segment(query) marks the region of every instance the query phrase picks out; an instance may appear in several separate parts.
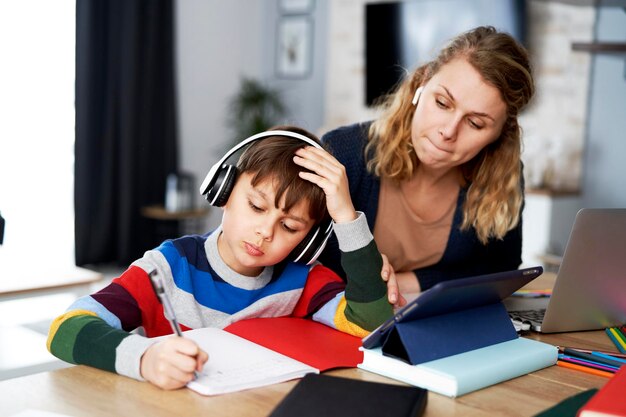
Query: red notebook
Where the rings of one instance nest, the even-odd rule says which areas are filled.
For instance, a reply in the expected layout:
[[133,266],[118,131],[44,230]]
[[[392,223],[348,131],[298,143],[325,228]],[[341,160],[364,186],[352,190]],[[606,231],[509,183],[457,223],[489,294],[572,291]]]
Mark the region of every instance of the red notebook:
[[355,367],[363,361],[363,353],[358,349],[361,345],[361,339],[333,329],[320,323],[311,320],[288,317],[280,317],[276,318],[258,318],[239,321],[227,326],[224,330],[270,349],[278,352],[323,371],[334,368],[349,367]]
[[614,374],[605,384],[579,411],[577,417],[626,417],[626,366],[622,366],[619,371]]

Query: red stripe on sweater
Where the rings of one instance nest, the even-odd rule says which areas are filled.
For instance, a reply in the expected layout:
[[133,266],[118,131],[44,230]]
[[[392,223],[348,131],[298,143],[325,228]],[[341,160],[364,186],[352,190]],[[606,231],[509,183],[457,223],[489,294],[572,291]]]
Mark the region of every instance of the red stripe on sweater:
[[291,316],[300,317],[306,317],[312,314],[323,305],[336,296],[337,294],[345,289],[345,283],[337,274],[328,268],[321,265],[317,265],[309,272],[303,292]]
[[[151,285],[149,276],[144,270],[137,266],[132,266],[119,277],[112,280],[124,287],[132,296],[136,301],[141,311],[142,317],[142,323],[147,337],[156,337],[173,333],[169,322],[165,317],[163,311],[163,307],[159,301]],[[190,330],[186,326],[181,326],[181,330]]]

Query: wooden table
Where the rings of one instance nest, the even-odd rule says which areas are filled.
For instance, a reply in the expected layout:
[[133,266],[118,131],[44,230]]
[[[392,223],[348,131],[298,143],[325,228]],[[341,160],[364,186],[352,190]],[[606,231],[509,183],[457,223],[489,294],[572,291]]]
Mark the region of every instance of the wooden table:
[[[0,402],[3,415],[10,415],[29,408],[55,412],[75,416],[170,416],[174,415],[191,416],[255,417],[268,415],[297,382],[292,381],[252,390],[212,397],[202,396],[190,390],[163,391],[148,383],[139,382],[111,373],[84,366],[73,367],[0,382]],[[599,388],[606,382],[606,378],[556,366],[552,366],[454,399],[430,392],[425,416],[531,416],[574,394],[590,388]],[[551,344],[613,351],[617,351],[603,331],[591,331],[547,335],[532,333],[526,336]],[[373,381],[402,384],[381,376],[358,369],[344,369],[327,372],[332,375]],[[554,276],[548,275],[532,283],[529,287],[544,288],[554,281]]]
[[[3,415],[10,415],[29,408],[55,412],[75,416],[166,416],[179,415],[184,416],[255,417],[268,415],[297,382],[293,381],[252,390],[212,397],[202,396],[190,390],[163,391],[148,383],[139,382],[111,373],[84,366],[76,366],[69,368],[47,372],[0,382],[0,401]],[[593,387],[601,387],[608,379],[556,366],[548,368],[453,399],[430,392],[425,416],[531,416],[572,395]],[[549,335],[532,335],[536,339],[549,343],[609,350],[615,350],[603,331]],[[392,383],[399,383],[359,369],[344,369],[327,372],[331,375]]]

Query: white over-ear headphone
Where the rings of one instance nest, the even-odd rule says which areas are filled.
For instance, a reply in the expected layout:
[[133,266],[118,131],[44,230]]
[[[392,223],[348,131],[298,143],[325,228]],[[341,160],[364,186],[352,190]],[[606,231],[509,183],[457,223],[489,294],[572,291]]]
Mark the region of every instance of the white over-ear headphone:
[[[294,132],[282,130],[270,130],[249,137],[233,147],[218,161],[211,167],[200,188],[200,193],[205,196],[211,205],[221,207],[226,204],[235,184],[238,173],[236,166],[227,164],[226,161],[239,150],[253,142],[262,140],[267,137],[281,136],[294,138],[316,148],[323,149],[317,142],[303,135]],[[297,245],[288,257],[288,260],[308,265],[312,264],[321,253],[333,231],[333,220],[329,218],[314,226],[304,239]]]
[[424,87],[422,86],[420,86],[420,87],[416,89],[412,102],[413,105],[417,105],[418,102]]

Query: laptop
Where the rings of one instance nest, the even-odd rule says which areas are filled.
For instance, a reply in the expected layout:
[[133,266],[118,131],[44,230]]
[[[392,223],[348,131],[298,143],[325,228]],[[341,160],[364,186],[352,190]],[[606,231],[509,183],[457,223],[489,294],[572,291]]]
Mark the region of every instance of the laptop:
[[626,208],[620,209],[581,209],[576,216],[557,276],[551,297],[534,299],[511,297],[504,301],[512,319],[530,323],[532,331],[548,333],[594,330],[626,324]]

